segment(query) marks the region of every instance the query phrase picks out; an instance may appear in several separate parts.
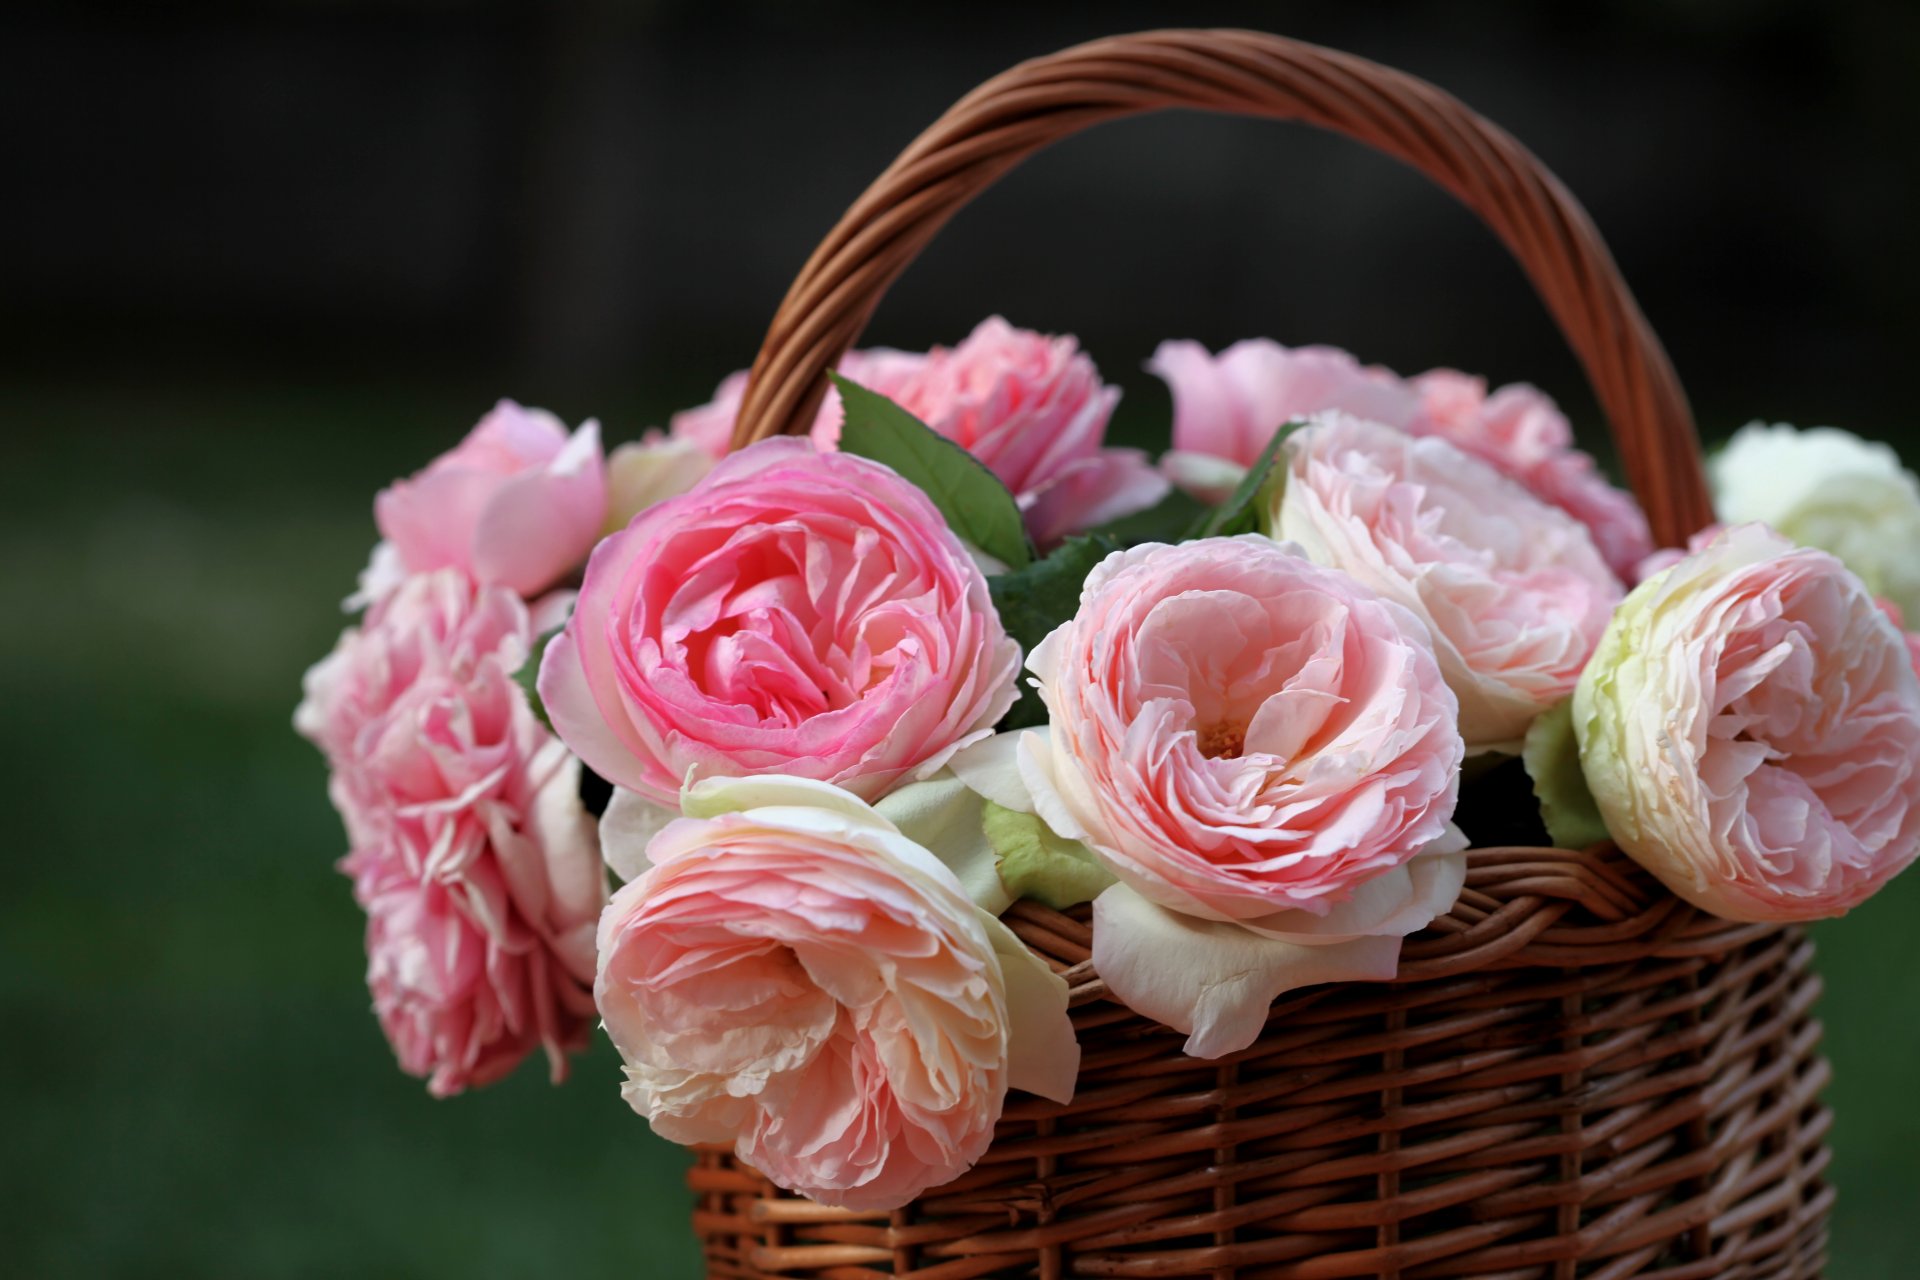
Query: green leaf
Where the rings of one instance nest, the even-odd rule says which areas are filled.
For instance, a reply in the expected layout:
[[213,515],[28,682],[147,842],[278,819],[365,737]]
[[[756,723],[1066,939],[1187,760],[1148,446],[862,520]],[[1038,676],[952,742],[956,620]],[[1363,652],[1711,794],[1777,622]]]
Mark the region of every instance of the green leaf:
[[1083,843],[1058,836],[1038,816],[1011,810],[989,801],[983,806],[983,826],[988,840],[999,857],[998,876],[1007,893],[1016,899],[1029,897],[1059,911],[1090,900],[1116,881],[1114,875],[1098,863]]
[[1004,484],[966,450],[943,437],[888,398],[835,374],[830,376],[841,395],[845,416],[840,438],[841,450],[887,465],[927,494],[956,535],[987,555],[1016,569],[1029,565],[1034,555],[1017,502]]
[[1558,848],[1581,850],[1610,837],[1582,772],[1577,741],[1572,722],[1572,701],[1570,697],[1536,718],[1527,733],[1522,755],[1546,829]]
[[1117,519],[1088,531],[1092,536],[1108,538],[1119,545],[1128,547],[1147,543],[1173,543],[1181,541],[1196,524],[1210,514],[1212,509],[1178,488],[1174,488],[1154,506]]
[[[1068,539],[1047,556],[1023,568],[988,578],[991,596],[1004,628],[1027,654],[1058,626],[1072,617],[1078,610],[1082,586],[1089,573],[1110,553],[1121,548],[1113,539],[1101,536],[1083,535]],[[1023,728],[1047,722],[1046,710],[1037,693],[1023,681],[1019,700],[999,724],[1002,729]]]
[[535,639],[527,660],[513,673],[513,677],[523,690],[534,713],[545,727],[551,730],[553,726],[537,690],[538,675],[547,646],[565,629],[563,624],[544,633]]
[[1259,531],[1265,524],[1267,508],[1273,495],[1272,482],[1277,480],[1276,461],[1284,442],[1293,432],[1306,424],[1302,421],[1294,420],[1281,425],[1231,495],[1188,532],[1187,540],[1216,537],[1228,537]]

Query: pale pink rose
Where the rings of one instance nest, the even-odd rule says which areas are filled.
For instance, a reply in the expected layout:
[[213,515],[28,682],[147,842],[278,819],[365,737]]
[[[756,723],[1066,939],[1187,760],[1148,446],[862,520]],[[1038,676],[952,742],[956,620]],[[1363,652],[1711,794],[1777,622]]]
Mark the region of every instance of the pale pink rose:
[[1535,716],[1569,695],[1623,590],[1595,548],[1585,526],[1480,460],[1435,437],[1420,438],[1342,414],[1327,414],[1289,437],[1284,447],[1285,482],[1269,518],[1276,535],[1300,544],[1313,560],[1342,570],[1417,615],[1429,628],[1442,673],[1459,699],[1461,730],[1470,748],[1512,747]]
[[[1121,391],[1100,381],[1096,367],[1071,336],[1049,336],[1011,326],[1000,317],[990,317],[953,349],[937,347],[924,354],[881,349],[847,352],[838,369],[843,376],[895,401],[939,434],[967,449],[1014,493],[1031,537],[1044,548],[1074,533],[1149,507],[1166,495],[1168,485],[1139,450],[1104,447],[1105,431]],[[748,378],[743,371],[724,381],[711,404],[674,416],[674,433],[707,442],[719,457],[732,431]],[[837,392],[829,390],[812,427],[812,438],[823,450],[837,447],[843,414]]]
[[1455,802],[1463,745],[1455,724],[1457,708],[1420,621],[1345,575],[1312,563],[1295,549],[1252,535],[1116,551],[1088,576],[1078,612],[1037,647],[1027,662],[1051,716],[1043,770],[1061,813],[1040,808],[1057,830],[1068,825],[1128,884],[1163,906],[1215,920],[1248,920],[1297,909],[1323,916],[1365,880],[1401,865],[1445,831]]
[[484,582],[501,584],[523,596],[534,596],[570,572],[585,556],[600,532],[607,501],[598,425],[590,421],[571,435],[553,415],[503,400],[454,449],[434,460],[426,469],[381,491],[375,502],[376,525],[408,574],[443,568],[457,568]]
[[[1456,726],[1457,702],[1442,678],[1424,627],[1411,613],[1282,544],[1252,535],[1117,551],[1088,576],[1078,613],[1037,647],[1027,662],[1051,715],[1048,730],[1002,736],[955,759],[958,775],[998,805],[1036,812],[1057,835],[1083,842],[1121,881],[1095,902],[1094,961],[1107,985],[1131,1008],[1194,1034],[1188,1052],[1211,1057],[1252,1042],[1276,992],[1312,981],[1392,977],[1402,939],[1450,907],[1462,884],[1464,843],[1450,826],[1464,747]],[[1004,772],[1006,751],[1016,750],[1017,785]]]
[[661,805],[673,805],[687,776],[791,773],[828,781],[875,799],[897,783],[938,769],[957,748],[986,734],[1014,700],[1019,650],[1002,628],[980,572],[925,495],[884,466],[789,438],[764,441],[727,458],[692,492],[651,507],[595,549],[571,622],[548,647],[538,686],[559,735],[600,775]]
[[1863,901],[1912,861],[1920,847],[1920,683],[1908,643],[1862,583],[1827,552],[1799,548],[1762,525],[1738,525],[1633,592],[1621,606],[1574,695],[1573,720],[1586,781],[1615,842],[1678,894],[1709,913],[1744,921],[1796,921],[1838,916]]
[[1248,339],[1212,354],[1196,341],[1162,341],[1146,367],[1167,382],[1173,401],[1172,449],[1162,458],[1162,467],[1180,487],[1207,502],[1225,499],[1282,425],[1324,410],[1339,410],[1397,427],[1409,427],[1421,409],[1417,395],[1387,369],[1362,365],[1349,353],[1330,346],[1285,347],[1268,339]]
[[615,894],[599,923],[596,999],[608,1033],[625,1061],[624,1097],[661,1135],[680,1143],[723,1142],[777,1184],[822,1203],[864,1211],[892,1209],[967,1170],[989,1146],[1009,1086],[1070,1100],[1079,1065],[1063,983],[990,914],[975,907],[949,869],[854,796],[801,778],[765,777],[704,782],[687,793],[688,814],[664,827],[646,848],[650,868]]
[[324,750],[332,770],[330,791],[348,829],[352,851],[340,865],[354,880],[356,898],[368,913],[369,980],[378,1014],[404,1070],[428,1077],[430,1090],[440,1097],[495,1080],[535,1049],[545,1047],[555,1081],[565,1077],[565,1053],[583,1047],[591,1023],[592,927],[606,894],[593,824],[579,803],[577,762],[539,725],[511,673],[526,660],[533,633],[527,606],[505,587],[478,585],[455,569],[413,577],[370,610],[362,629],[347,632],[333,654],[309,672],[296,726]]
[[1631,495],[1614,487],[1599,470],[1593,458],[1576,448],[1572,428],[1552,399],[1525,383],[1509,385],[1488,394],[1484,379],[1442,368],[1414,377],[1411,385],[1421,398],[1422,412],[1408,427],[1416,434],[1436,434],[1522,483],[1535,495],[1584,523],[1606,562],[1623,581],[1629,581],[1640,562],[1654,550],[1646,516]]

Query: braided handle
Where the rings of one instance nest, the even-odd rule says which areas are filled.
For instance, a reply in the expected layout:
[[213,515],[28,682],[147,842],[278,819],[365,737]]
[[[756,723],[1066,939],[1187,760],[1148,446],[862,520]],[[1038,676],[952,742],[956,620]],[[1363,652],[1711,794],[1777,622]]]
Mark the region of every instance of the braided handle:
[[737,447],[778,433],[805,431],[826,389],[825,373],[857,339],[884,291],[954,213],[1031,153],[1099,122],[1171,107],[1301,120],[1357,139],[1416,168],[1481,216],[1519,260],[1587,371],[1639,499],[1662,546],[1679,544],[1713,518],[1690,411],[1670,364],[1588,217],[1565,188],[1510,136],[1424,81],[1356,57],[1267,34],[1238,31],[1169,30],[1103,39],[1020,64],[972,91],[915,140],[856,201],[807,262],[778,310],[756,360],[732,442]]

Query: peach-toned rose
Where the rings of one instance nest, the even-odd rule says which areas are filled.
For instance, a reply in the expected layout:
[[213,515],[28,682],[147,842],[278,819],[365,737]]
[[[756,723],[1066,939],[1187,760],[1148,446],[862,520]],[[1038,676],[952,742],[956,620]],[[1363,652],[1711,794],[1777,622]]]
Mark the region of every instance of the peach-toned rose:
[[625,1099],[662,1135],[676,1142],[731,1142],[742,1158],[780,1185],[824,1203],[866,1211],[895,1208],[968,1169],[987,1150],[1009,1086],[1064,1101],[1071,1097],[1079,1063],[1063,983],[989,913],[975,908],[950,870],[850,793],[806,779],[712,779],[688,790],[685,816],[662,829],[645,850],[651,867],[615,894],[599,923],[596,998],[608,1032],[626,1063]]
[[1314,560],[1349,573],[1373,590],[1415,612],[1431,632],[1441,671],[1460,700],[1460,728],[1470,749],[1516,745],[1534,716],[1569,695],[1623,591],[1580,523],[1481,461],[1438,438],[1420,438],[1341,414],[1327,414],[1290,436],[1284,447],[1285,480],[1269,518],[1276,535],[1299,543]]
[[1268,339],[1249,339],[1212,354],[1196,341],[1172,340],[1160,343],[1147,367],[1167,382],[1173,401],[1172,449],[1162,458],[1162,467],[1180,487],[1209,502],[1226,498],[1282,424],[1323,411],[1338,410],[1398,427],[1408,427],[1420,411],[1418,397],[1387,369],[1363,366],[1349,353],[1330,346],[1285,347]]
[[[1046,548],[1068,535],[1146,508],[1164,496],[1169,486],[1139,450],[1104,447],[1105,430],[1121,391],[1102,382],[1093,363],[1072,337],[1039,334],[991,316],[953,349],[937,347],[924,354],[881,349],[849,352],[839,365],[840,374],[893,400],[942,435],[967,449],[1015,494],[1033,540]],[[674,431],[723,452],[743,398],[747,375],[743,371],[725,381],[711,404],[675,416]],[[842,414],[837,394],[830,390],[813,425],[812,438],[823,450],[837,446]]]
[[1210,1057],[1252,1041],[1276,992],[1307,982],[1392,976],[1402,937],[1447,909],[1460,888],[1459,842],[1449,826],[1464,748],[1455,724],[1457,708],[1419,620],[1355,582],[1259,535],[1116,551],[1088,576],[1078,613],[1035,649],[1028,662],[1051,716],[1048,730],[1002,736],[955,758],[958,775],[997,805],[1036,813],[1062,838],[1081,841],[1123,881],[1096,901],[1095,963],[1111,990],[1138,1011],[1194,1033],[1188,1051]]
[[1705,910],[1734,920],[1787,921],[1834,917],[1857,905],[1913,860],[1920,847],[1920,679],[1901,633],[1860,581],[1828,553],[1800,548],[1760,525],[1738,525],[1635,590],[1621,606],[1575,693],[1572,718],[1587,783],[1615,842],[1678,894]]
[[651,507],[594,551],[571,622],[548,647],[538,687],[560,736],[600,775],[661,805],[673,805],[687,775],[798,774],[833,782],[875,799],[900,781],[934,771],[960,746],[987,733],[1014,700],[1019,649],[1002,629],[981,574],[925,495],[884,466],[851,455],[817,452],[806,440],[768,440],[731,456],[692,492]]
[[1576,448],[1572,428],[1551,398],[1532,386],[1514,383],[1488,394],[1485,379],[1441,368],[1415,377],[1411,383],[1421,400],[1422,412],[1408,427],[1416,434],[1436,434],[1520,482],[1538,498],[1565,511],[1586,526],[1596,546],[1616,576],[1628,582],[1641,561],[1654,550],[1647,519],[1632,496],[1610,484],[1589,455]]
[[380,1019],[405,1070],[430,1078],[430,1090],[442,1096],[498,1079],[534,1049],[545,1046],[556,1081],[565,1075],[565,1052],[583,1047],[591,1021],[592,927],[606,894],[593,825],[578,801],[578,764],[537,722],[511,672],[526,660],[533,630],[525,604],[505,588],[478,585],[456,569],[413,577],[371,609],[362,629],[346,633],[334,654],[310,671],[295,725],[324,750],[332,769],[331,791],[348,829],[352,851],[342,863],[368,916],[369,982]]
[[570,436],[553,415],[503,400],[457,446],[416,475],[396,482],[377,495],[375,521],[402,569],[411,574],[452,567],[530,598],[555,583],[583,559],[599,534],[606,508],[606,487],[597,424],[589,421]]

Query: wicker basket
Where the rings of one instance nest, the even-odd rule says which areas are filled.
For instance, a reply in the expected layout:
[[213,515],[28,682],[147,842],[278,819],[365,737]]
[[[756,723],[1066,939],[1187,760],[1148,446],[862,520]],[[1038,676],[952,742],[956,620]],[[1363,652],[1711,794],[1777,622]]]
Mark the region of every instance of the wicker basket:
[[[1460,903],[1408,945],[1395,983],[1326,985],[1281,1000],[1255,1046],[1215,1062],[1183,1057],[1181,1036],[1112,1002],[1090,962],[1088,915],[1017,904],[1007,922],[1067,978],[1084,1058],[1077,1097],[1066,1106],[1014,1096],[987,1156],[969,1173],[891,1215],[832,1210],[778,1190],[723,1150],[703,1150],[690,1177],[710,1277],[954,1280],[976,1276],[1475,1277],[1523,1280],[1657,1276],[1669,1280],[1788,1280],[1822,1273],[1827,1210],[1824,1083],[1809,945],[1798,930],[1732,924],[1695,912],[1607,846],[1581,852],[1536,848],[1477,849]],[[969,94],[902,154],[832,231],[788,294],[757,361],[735,444],[803,427],[824,391],[823,373],[857,337],[883,290],[955,210],[1034,150],[1099,121],[1176,106],[1300,120],[1347,134],[1414,165],[1482,216],[1522,262],[1588,371],[1658,539],[1674,544],[1709,518],[1689,411],[1669,365],[1587,218],[1563,188],[1511,138],[1426,83],[1346,55],[1252,32],[1159,32],[1096,42],[1021,65]]]

